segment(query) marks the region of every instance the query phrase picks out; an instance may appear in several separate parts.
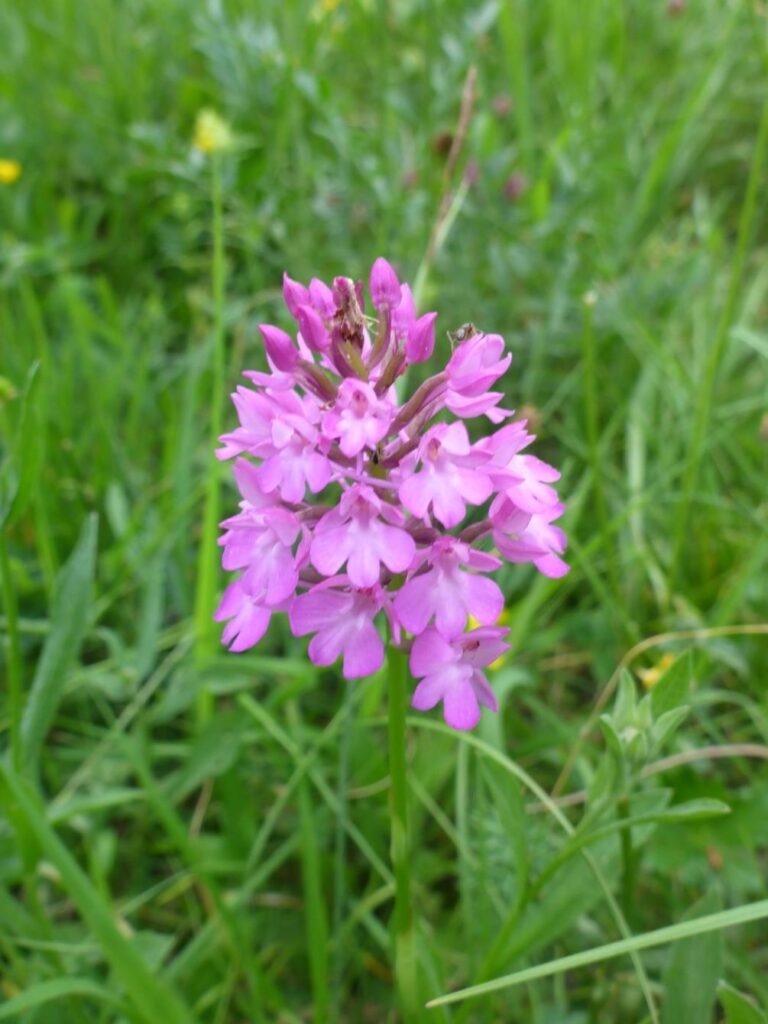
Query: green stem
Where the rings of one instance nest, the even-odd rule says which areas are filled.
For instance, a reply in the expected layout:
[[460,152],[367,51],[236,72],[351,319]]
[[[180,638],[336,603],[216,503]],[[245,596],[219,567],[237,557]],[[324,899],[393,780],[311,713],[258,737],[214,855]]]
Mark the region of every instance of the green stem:
[[[305,911],[306,943],[312,990],[312,1018],[315,1024],[327,1024],[329,1008],[328,930],[323,888],[321,853],[318,838],[318,821],[307,778],[303,776],[298,785],[298,800],[300,821],[302,877]],[[294,736],[301,736],[301,724],[297,702],[289,703],[288,711],[291,730]]]
[[[624,915],[628,922],[632,922],[634,915],[636,880],[636,859],[632,839],[632,828],[626,827],[621,830],[622,881],[621,896],[622,908]],[[624,797],[619,801],[618,808],[619,816],[623,819],[629,819],[630,815],[629,797]]]
[[395,876],[394,957],[395,973],[404,1024],[419,1020],[421,1008],[418,987],[415,926],[410,879],[410,849],[408,819],[408,793],[406,751],[406,661],[403,653],[390,646],[388,658],[389,694],[389,726],[388,730],[391,809],[391,859]]
[[0,529],[0,575],[2,579],[2,588],[3,604],[5,610],[7,637],[7,665],[9,721],[11,760],[15,772],[20,773],[22,758],[21,733],[22,701],[22,667],[18,627],[18,612],[15,592],[11,576],[10,560],[8,555],[5,531]]
[[[213,621],[216,599],[217,571],[217,534],[220,515],[220,501],[219,466],[211,454],[206,483],[202,533],[199,550],[194,614],[195,634],[195,658],[199,666],[216,650],[216,631]],[[214,447],[222,429],[224,380],[225,376],[225,331],[224,326],[225,270],[221,169],[219,156],[214,153],[211,159],[211,187],[213,247],[211,273],[213,305],[213,330],[211,386],[211,395],[206,397],[206,404],[210,410],[210,440]],[[202,689],[198,694],[197,710],[199,722],[203,722],[210,718],[213,708],[212,694]]]
[[333,934],[335,943],[333,960],[331,1006],[330,1020],[337,1021],[341,1019],[341,1010],[343,991],[343,977],[345,958],[345,952],[342,934],[346,901],[346,876],[349,756],[350,737],[352,725],[353,690],[347,683],[342,714],[343,720],[339,742],[339,758],[337,788],[338,811],[336,817],[334,861],[333,912]]

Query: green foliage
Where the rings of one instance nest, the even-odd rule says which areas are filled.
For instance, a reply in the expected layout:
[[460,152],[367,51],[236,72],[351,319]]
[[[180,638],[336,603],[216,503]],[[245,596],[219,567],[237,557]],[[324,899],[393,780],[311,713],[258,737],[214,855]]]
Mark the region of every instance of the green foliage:
[[720,1002],[725,1012],[725,1024],[764,1024],[768,1019],[758,1006],[745,995],[726,983],[721,981],[717,988],[717,994]]
[[48,730],[55,719],[59,703],[63,695],[68,672],[77,657],[86,629],[91,608],[91,595],[95,565],[97,534],[97,518],[92,512],[84,522],[79,539],[69,559],[60,572],[52,601],[48,632],[26,702],[21,725],[21,736],[23,747],[23,764],[28,771],[39,763],[40,750]]
[[[716,996],[717,980],[721,973],[723,961],[723,938],[720,932],[703,932],[677,944],[672,949],[665,963],[663,975],[664,983],[663,1024],[673,1024],[684,1021],[705,1021],[711,1018]],[[715,889],[701,899],[686,916],[691,919],[718,912],[722,905],[720,894]]]
[[[0,186],[0,649],[2,761],[0,848],[0,1019],[52,1024],[395,1019],[390,926],[394,901],[383,676],[342,691],[336,670],[318,671],[279,623],[255,653],[227,655],[205,624],[224,582],[215,560],[215,523],[236,501],[226,473],[211,456],[212,435],[233,422],[226,398],[245,367],[265,368],[256,324],[284,320],[279,278],[362,274],[384,253],[440,313],[438,337],[468,320],[504,334],[514,355],[506,403],[533,422],[541,453],[562,467],[571,574],[554,582],[523,566],[501,570],[514,651],[491,676],[502,710],[465,739],[423,714],[409,726],[406,747],[413,846],[409,857],[420,979],[432,996],[485,982],[483,995],[430,1011],[436,1021],[554,1024],[712,1019],[716,997],[729,1024],[763,1021],[768,1000],[764,897],[768,843],[765,469],[768,264],[764,193],[766,24],[755,4],[629,0],[391,3],[43,0],[0,6],[0,157],[22,163],[20,179]],[[454,131],[468,67],[477,67],[477,98],[453,186],[475,160],[478,180],[458,190],[434,261],[424,257],[444,188],[446,133]],[[214,162],[191,146],[201,109],[212,108],[232,127],[233,145]],[[694,909],[703,894],[718,891],[729,910]]]

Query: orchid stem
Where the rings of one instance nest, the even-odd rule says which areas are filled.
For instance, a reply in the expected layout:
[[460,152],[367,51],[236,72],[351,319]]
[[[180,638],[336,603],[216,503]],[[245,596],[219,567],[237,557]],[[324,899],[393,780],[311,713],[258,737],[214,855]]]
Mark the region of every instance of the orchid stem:
[[410,874],[410,841],[408,819],[408,794],[406,752],[406,655],[390,645],[388,657],[389,693],[389,726],[388,730],[391,807],[391,859],[395,876],[394,949],[395,974],[404,1024],[417,1021],[421,1015],[421,1002],[419,998],[416,950],[416,938]]

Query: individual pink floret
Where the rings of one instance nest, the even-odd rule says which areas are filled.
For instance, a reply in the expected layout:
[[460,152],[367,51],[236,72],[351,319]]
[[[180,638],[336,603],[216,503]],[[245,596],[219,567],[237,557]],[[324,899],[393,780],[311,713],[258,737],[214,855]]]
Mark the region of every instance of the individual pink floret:
[[[322,585],[294,599],[289,610],[289,621],[294,635],[316,634],[310,642],[308,652],[313,663],[320,666],[329,666],[343,655],[343,676],[348,679],[365,677],[374,674],[383,664],[384,646],[373,620],[383,604],[378,590],[331,589]],[[343,577],[334,582],[343,583]]]
[[392,405],[388,400],[378,397],[370,384],[348,377],[340,385],[334,407],[322,418],[322,431],[330,439],[338,438],[341,451],[349,457],[357,456],[364,448],[374,448],[387,434],[393,415]]
[[551,523],[562,515],[565,506],[558,504],[538,514],[530,514],[518,508],[506,497],[500,495],[491,506],[490,516],[494,526],[493,539],[500,553],[512,563],[532,562],[541,573],[551,578],[560,578],[569,571],[569,566],[560,556],[566,548],[565,532]]
[[497,622],[504,606],[503,593],[495,582],[483,575],[466,571],[464,567],[486,572],[495,570],[502,563],[490,555],[475,550],[452,537],[442,537],[434,543],[427,556],[428,570],[410,578],[394,597],[394,609],[402,625],[412,634],[421,634],[434,617],[438,632],[450,638],[464,631],[469,615],[483,625],[491,625]]
[[422,467],[419,472],[405,474],[398,492],[403,505],[416,517],[425,518],[431,506],[436,518],[447,528],[457,526],[464,517],[467,503],[475,505],[481,504],[489,498],[492,492],[492,485],[486,473],[480,467],[484,459],[473,454],[466,429],[462,423],[438,424],[427,431],[417,451],[416,463]]
[[232,652],[241,652],[258,644],[264,635],[270,623],[272,610],[262,605],[259,600],[249,593],[246,585],[241,578],[228,585],[214,616],[215,621],[227,623],[222,634],[222,641]]
[[382,564],[393,573],[402,573],[409,569],[414,559],[416,545],[411,535],[402,528],[403,515],[388,502],[380,500],[372,488],[364,485],[355,485],[343,495],[338,507],[329,511],[317,524],[310,551],[310,558],[317,571],[326,576],[335,576],[346,561],[348,576],[354,586],[360,588],[370,588],[379,582]]
[[434,628],[428,629],[414,640],[410,658],[410,670],[415,677],[423,677],[417,686],[412,699],[412,706],[418,710],[429,710],[442,701],[444,718],[447,724],[456,729],[465,730],[473,728],[480,719],[480,704],[496,711],[498,707],[496,698],[485,676],[480,669],[490,664],[510,648],[501,638],[506,632],[505,628],[487,627],[474,630],[450,641]]
[[480,396],[507,371],[512,359],[511,354],[504,355],[505,342],[500,335],[477,333],[455,349],[446,367],[446,371],[451,391],[464,396]]

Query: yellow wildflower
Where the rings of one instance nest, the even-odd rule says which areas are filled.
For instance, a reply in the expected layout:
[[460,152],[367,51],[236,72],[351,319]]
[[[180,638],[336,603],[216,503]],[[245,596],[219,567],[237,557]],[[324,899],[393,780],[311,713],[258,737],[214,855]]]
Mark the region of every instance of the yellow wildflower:
[[[503,666],[507,659],[509,653],[504,653],[488,665],[488,669],[496,670]],[[499,625],[507,625],[509,618],[508,610],[504,608],[496,624]],[[473,629],[478,628],[481,624],[470,614],[468,622],[469,629]]]
[[220,152],[231,148],[233,141],[233,136],[230,126],[214,111],[210,109],[203,109],[198,113],[195,124],[193,139],[193,144],[196,149],[205,154]]
[[667,651],[659,660],[657,664],[649,668],[638,668],[637,673],[646,689],[651,689],[660,679],[675,660],[675,656]]
[[21,164],[17,161],[12,159],[4,159],[0,158],[0,184],[11,185],[20,177],[22,170]]

